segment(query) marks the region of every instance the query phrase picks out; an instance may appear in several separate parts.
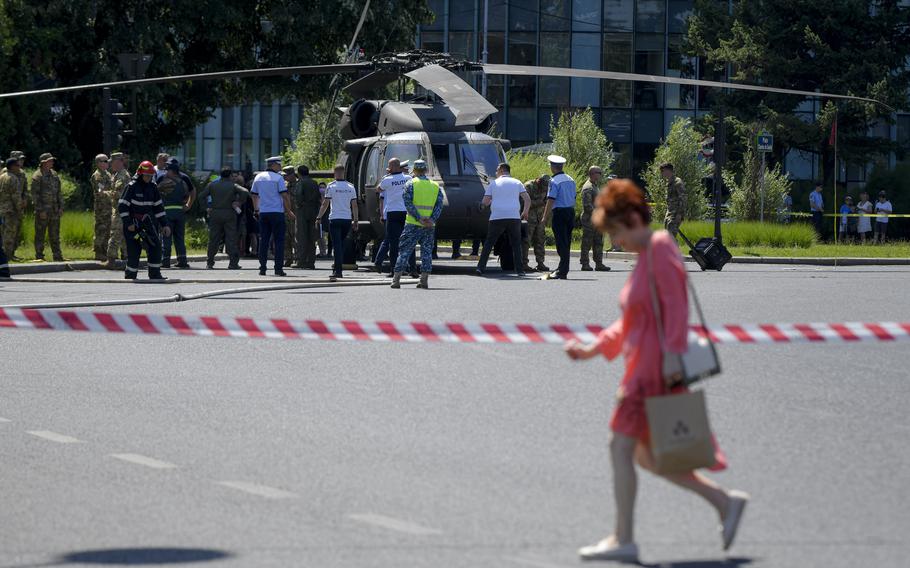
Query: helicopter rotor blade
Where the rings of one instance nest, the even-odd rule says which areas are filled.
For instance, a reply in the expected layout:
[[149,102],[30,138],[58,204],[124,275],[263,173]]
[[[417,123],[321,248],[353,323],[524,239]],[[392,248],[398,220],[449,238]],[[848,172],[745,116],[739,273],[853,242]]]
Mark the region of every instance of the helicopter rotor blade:
[[373,69],[372,63],[360,63],[308,66],[280,67],[275,68],[253,69],[208,73],[149,78],[61,87],[46,89],[5,93],[0,93],[0,99],[47,94],[70,92],[108,87],[129,87],[172,82],[203,81],[225,79],[259,77],[303,75],[311,75],[349,73]]
[[798,90],[755,85],[673,77],[617,72],[549,67],[544,67],[494,64],[483,64],[483,70],[486,74],[520,76],[547,76],[585,78],[643,82],[678,85],[684,85],[741,90],[819,98],[827,98],[868,102],[880,105],[893,112],[892,108],[886,104],[875,99],[855,96]]
[[425,88],[439,96],[456,113],[456,126],[475,126],[492,114],[497,112],[497,108],[490,103],[479,93],[457,75],[439,65],[430,64],[405,74]]

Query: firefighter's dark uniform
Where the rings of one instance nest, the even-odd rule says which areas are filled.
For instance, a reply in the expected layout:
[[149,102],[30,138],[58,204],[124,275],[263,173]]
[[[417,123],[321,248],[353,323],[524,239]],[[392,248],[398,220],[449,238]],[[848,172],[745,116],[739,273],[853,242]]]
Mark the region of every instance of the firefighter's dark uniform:
[[[127,251],[127,260],[125,272],[125,279],[136,279],[138,272],[140,255],[144,246],[148,260],[148,274],[150,279],[163,279],[161,272],[161,256],[162,252],[160,230],[169,225],[161,196],[154,182],[145,182],[140,175],[127,186],[118,203],[118,212],[121,218]],[[129,231],[130,226],[138,227],[136,231]]]

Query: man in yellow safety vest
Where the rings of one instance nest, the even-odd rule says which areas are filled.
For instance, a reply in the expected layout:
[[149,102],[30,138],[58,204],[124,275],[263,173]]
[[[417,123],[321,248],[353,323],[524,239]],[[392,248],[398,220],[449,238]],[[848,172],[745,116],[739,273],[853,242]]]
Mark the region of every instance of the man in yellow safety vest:
[[394,269],[392,288],[400,288],[400,278],[407,267],[409,258],[419,242],[421,249],[421,274],[418,288],[428,289],[428,280],[432,267],[432,255],[435,238],[435,224],[441,214],[443,206],[443,195],[438,184],[427,178],[427,163],[423,160],[416,160],[413,166],[414,176],[405,186],[404,201],[407,212],[405,227],[400,237],[398,257]]

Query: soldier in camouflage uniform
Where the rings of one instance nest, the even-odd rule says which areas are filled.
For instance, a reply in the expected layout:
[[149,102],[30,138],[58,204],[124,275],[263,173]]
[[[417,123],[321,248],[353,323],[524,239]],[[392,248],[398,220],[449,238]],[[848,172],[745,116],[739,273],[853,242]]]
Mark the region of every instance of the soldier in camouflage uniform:
[[524,186],[531,199],[531,204],[527,227],[527,235],[522,244],[523,263],[525,272],[531,272],[535,270],[529,263],[529,249],[533,246],[536,262],[536,271],[543,272],[549,272],[549,268],[544,264],[545,258],[545,223],[543,217],[549,187],[550,175],[544,175],[537,179],[526,182]]
[[[296,222],[287,222],[284,246],[284,267],[290,267],[294,262],[296,257],[295,253],[296,247],[296,230],[297,226]],[[298,194],[296,168],[293,166],[285,166],[282,170],[282,175],[284,178],[292,205],[297,202]]]
[[[595,208],[595,202],[600,190],[600,183],[603,173],[601,168],[597,166],[591,166],[588,171],[588,179],[583,186],[581,191],[582,209],[581,219],[582,233],[580,260],[582,271],[607,271],[611,269],[603,264],[603,252],[604,244],[603,235],[593,226],[592,215]],[[590,266],[589,252],[593,250],[594,268]]]
[[125,168],[124,157],[123,153],[115,152],[110,155],[111,176],[112,180],[111,191],[111,200],[112,204],[110,238],[106,251],[107,261],[106,268],[117,270],[116,260],[124,255],[125,249],[122,221],[117,209],[120,197],[131,180],[131,176]]
[[673,164],[665,163],[660,166],[660,170],[662,177],[668,182],[667,199],[667,210],[664,222],[665,228],[675,239],[683,222],[686,208],[686,189],[682,180],[675,176]]
[[95,159],[96,169],[90,180],[94,201],[94,239],[93,246],[95,259],[101,261],[107,261],[107,246],[110,239],[111,229],[111,213],[113,205],[111,198],[111,190],[112,180],[108,171],[109,165],[109,158],[104,154],[98,154]]
[[15,258],[15,250],[18,245],[18,240],[22,213],[26,204],[22,191],[23,182],[20,177],[20,163],[18,159],[12,157],[7,160],[7,165],[0,177],[0,223],[3,223],[0,227],[0,243],[10,258]]
[[[25,154],[21,151],[11,151],[8,163],[12,160],[17,160],[19,167],[15,175],[19,181],[20,194],[19,201],[22,205],[9,212],[3,221],[7,228],[15,237],[13,244],[14,249],[18,247],[21,243],[21,230],[22,220],[27,206],[28,196],[28,180],[25,171]],[[11,259],[16,260],[20,260],[13,254],[14,250],[7,248],[6,252]],[[1,175],[7,172],[9,168],[5,166],[0,172]]]
[[60,178],[53,169],[55,158],[49,153],[44,153],[39,158],[40,168],[33,174],[31,186],[32,196],[35,209],[35,236],[34,240],[36,259],[43,260],[44,254],[45,237],[49,238],[54,261],[64,261],[60,243],[60,222],[63,211],[63,201]]

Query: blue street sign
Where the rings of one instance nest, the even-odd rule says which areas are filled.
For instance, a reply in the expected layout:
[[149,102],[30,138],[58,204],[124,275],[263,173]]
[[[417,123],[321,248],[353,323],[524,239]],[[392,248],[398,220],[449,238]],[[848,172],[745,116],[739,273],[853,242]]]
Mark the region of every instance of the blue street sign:
[[759,152],[771,152],[773,149],[773,136],[767,133],[764,133],[757,136],[757,148]]

